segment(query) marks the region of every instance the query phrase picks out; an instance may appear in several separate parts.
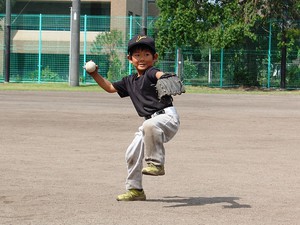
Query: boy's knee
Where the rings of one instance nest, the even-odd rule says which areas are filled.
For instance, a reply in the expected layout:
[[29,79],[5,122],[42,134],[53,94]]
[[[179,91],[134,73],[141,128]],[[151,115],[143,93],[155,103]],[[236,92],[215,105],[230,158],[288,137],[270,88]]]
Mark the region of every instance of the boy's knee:
[[143,135],[146,136],[150,137],[151,136],[155,136],[160,137],[161,134],[162,136],[163,131],[156,123],[151,121],[152,120],[148,120],[144,122],[143,127]]
[[152,132],[155,127],[155,124],[150,120],[146,120],[143,124],[143,128],[144,134],[147,133]]

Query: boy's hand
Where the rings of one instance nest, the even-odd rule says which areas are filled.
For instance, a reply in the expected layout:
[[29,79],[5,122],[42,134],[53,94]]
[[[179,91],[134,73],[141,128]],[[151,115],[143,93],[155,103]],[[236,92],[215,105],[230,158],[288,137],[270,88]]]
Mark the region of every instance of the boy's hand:
[[92,74],[98,70],[98,66],[91,60],[89,61],[85,64],[84,68],[88,74],[92,75]]

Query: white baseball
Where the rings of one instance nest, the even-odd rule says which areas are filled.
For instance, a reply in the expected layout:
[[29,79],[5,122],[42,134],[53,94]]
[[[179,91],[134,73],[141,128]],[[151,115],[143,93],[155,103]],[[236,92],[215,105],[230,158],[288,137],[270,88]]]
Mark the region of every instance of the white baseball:
[[85,70],[90,73],[94,72],[96,69],[96,64],[92,61],[88,61],[85,65]]

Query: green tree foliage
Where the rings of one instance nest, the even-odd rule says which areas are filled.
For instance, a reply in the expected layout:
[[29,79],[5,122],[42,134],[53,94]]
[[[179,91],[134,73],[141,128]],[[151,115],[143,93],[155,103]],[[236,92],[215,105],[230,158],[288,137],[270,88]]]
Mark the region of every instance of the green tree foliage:
[[[5,0],[0,0],[0,13],[5,13]],[[4,26],[3,28],[1,24],[0,29],[0,30],[4,30]]]
[[253,9],[244,8],[236,1],[218,1],[214,2],[207,0],[157,0],[157,4],[160,9],[160,16],[157,22],[158,30],[158,44],[163,50],[177,46],[194,46],[209,45],[213,47],[220,48],[231,47],[243,41],[245,37],[254,38],[254,36],[251,29],[255,20],[251,17],[256,17],[256,13],[250,13],[246,18],[242,17],[246,10],[250,11]]
[[[286,43],[279,43],[279,45],[288,44],[290,41],[290,45],[294,47],[298,47],[294,44],[296,39],[299,39],[299,29],[296,29],[297,23],[293,23],[300,20],[300,0],[251,0],[253,1],[240,0],[240,5],[244,8],[252,8],[252,14],[257,14],[259,17],[252,21],[256,22],[256,26],[253,32],[257,31],[261,27],[267,27],[272,19],[274,21],[279,21],[278,25],[279,25],[281,30],[286,32],[284,34],[288,40]],[[283,33],[282,31],[278,37],[282,37]],[[250,13],[245,13],[246,16]]]
[[5,10],[5,0],[0,0],[0,12],[4,12]]
[[238,45],[244,45],[247,39],[256,40],[257,31],[263,23],[268,23],[270,19],[291,21],[300,19],[300,0],[209,0],[156,0],[157,4],[160,10],[160,15],[156,24],[158,29],[158,45],[163,51],[169,48],[173,48],[177,46],[197,46],[207,44],[213,47],[220,48],[226,48]]
[[116,80],[120,78],[122,73],[123,73],[122,68],[122,63],[120,59],[119,58],[119,52],[120,48],[123,44],[122,36],[122,32],[118,30],[111,30],[111,32],[101,33],[98,34],[92,44],[91,51],[93,54],[97,54],[99,55],[103,54],[107,56],[109,63],[109,67],[108,71],[107,76],[109,80]]
[[196,26],[195,22],[197,21],[197,12],[195,8],[195,4],[193,1],[177,0],[156,0],[157,4],[160,9],[160,15],[158,21],[157,20],[158,34],[157,45],[159,46],[159,50],[162,54],[169,49],[179,46],[193,45],[197,43],[195,39],[195,30],[200,28]]
[[[250,52],[263,50],[267,49],[267,46],[261,46],[259,40],[259,33],[267,33],[270,21],[273,20],[279,21],[279,44],[288,46],[290,49],[299,48],[299,28],[294,27],[293,20],[300,20],[300,0],[156,0],[157,4],[160,10],[160,16],[156,24],[158,32],[157,45],[162,54],[177,47],[190,47],[194,48],[199,47],[203,49],[210,47],[216,49],[246,50]],[[235,73],[237,83],[248,85],[257,85],[259,64],[260,65],[263,59],[257,61],[252,55],[248,54],[242,57],[237,55],[233,59],[232,63],[236,63]],[[285,32],[280,31],[281,27]],[[284,34],[286,38],[281,38]]]

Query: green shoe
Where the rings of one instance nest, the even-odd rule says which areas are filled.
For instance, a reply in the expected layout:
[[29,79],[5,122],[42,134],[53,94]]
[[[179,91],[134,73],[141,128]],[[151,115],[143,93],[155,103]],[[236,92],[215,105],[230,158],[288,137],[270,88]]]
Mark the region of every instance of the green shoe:
[[165,173],[164,166],[161,166],[155,165],[152,163],[148,163],[148,166],[144,168],[143,167],[142,174],[147,175],[156,176],[160,176],[165,175]]
[[122,195],[117,196],[117,201],[144,201],[146,200],[146,196],[143,190],[139,191],[141,190],[133,189],[128,190],[125,194],[120,194]]

